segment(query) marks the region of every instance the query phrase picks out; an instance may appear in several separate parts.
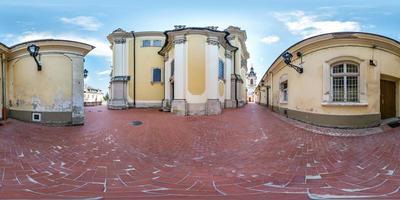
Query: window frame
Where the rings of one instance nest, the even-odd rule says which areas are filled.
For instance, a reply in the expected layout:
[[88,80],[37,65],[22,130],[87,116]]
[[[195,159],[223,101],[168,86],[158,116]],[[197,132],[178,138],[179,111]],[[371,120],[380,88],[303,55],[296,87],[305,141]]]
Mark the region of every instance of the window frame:
[[[143,41],[142,39],[142,47],[151,47],[152,45],[152,41],[148,39],[144,39]],[[148,46],[144,44],[146,43],[144,42],[148,42]]]
[[[158,83],[163,83],[163,70],[159,67],[152,67],[151,70],[151,84]],[[154,78],[154,71],[158,69],[159,71],[160,69],[160,81],[155,81]]]
[[[334,63],[330,65],[330,94],[329,101],[332,103],[360,103],[360,64],[357,63],[353,61],[340,61]],[[355,101],[348,101],[348,96],[347,89],[348,91],[347,84],[347,78],[349,77],[357,77],[357,100]],[[333,79],[335,77],[343,77],[343,88],[344,86],[343,94],[343,101],[335,101],[333,95],[334,95],[334,91],[333,90],[334,86]],[[358,68],[356,73],[352,72],[347,72],[347,64],[354,65]],[[339,73],[333,73],[334,66],[343,65],[343,72]]]
[[[222,59],[218,59],[218,80],[223,80],[224,82],[225,78],[225,64],[223,60]],[[221,68],[222,66],[222,75],[220,74]]]
[[[289,97],[288,93],[289,89],[288,91],[288,80],[286,79],[287,80],[282,80],[279,84],[279,90],[281,95],[280,96],[280,103],[285,104],[289,103],[288,102],[288,95]],[[286,88],[281,87],[286,83]],[[285,98],[286,96],[286,100]]]

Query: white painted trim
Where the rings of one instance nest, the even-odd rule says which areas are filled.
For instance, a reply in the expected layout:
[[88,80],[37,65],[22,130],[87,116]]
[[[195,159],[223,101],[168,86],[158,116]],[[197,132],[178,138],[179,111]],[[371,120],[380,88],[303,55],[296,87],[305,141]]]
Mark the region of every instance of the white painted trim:
[[368,106],[368,103],[360,102],[322,102],[321,105],[326,106]]

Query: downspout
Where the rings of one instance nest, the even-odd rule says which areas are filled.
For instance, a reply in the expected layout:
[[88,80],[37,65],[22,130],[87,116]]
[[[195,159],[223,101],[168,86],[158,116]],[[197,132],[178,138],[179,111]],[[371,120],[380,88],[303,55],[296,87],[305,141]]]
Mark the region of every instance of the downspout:
[[133,66],[134,64],[133,69],[133,79],[134,83],[133,90],[133,107],[136,107],[136,38],[134,32],[135,31],[131,31],[131,33],[133,37]]
[[237,77],[238,79],[236,72],[236,53],[237,49],[235,49],[234,52],[233,56],[234,62],[233,61],[234,65],[234,69],[235,81],[235,94],[236,108],[240,107],[239,106],[237,92]]
[[2,120],[3,120],[7,119],[6,112],[6,80],[6,69],[5,62],[6,64],[6,59],[4,54],[2,54],[1,57],[1,67],[2,77],[1,75],[2,81]]

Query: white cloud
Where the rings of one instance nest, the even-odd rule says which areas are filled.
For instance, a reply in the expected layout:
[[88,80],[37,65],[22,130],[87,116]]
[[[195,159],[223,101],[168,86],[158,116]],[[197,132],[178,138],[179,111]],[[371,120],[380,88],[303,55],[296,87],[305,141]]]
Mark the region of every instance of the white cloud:
[[70,18],[64,17],[60,18],[61,21],[66,24],[69,24],[77,26],[85,30],[93,31],[97,31],[102,25],[95,17],[87,16],[76,16],[78,17],[74,17]]
[[290,32],[295,35],[299,35],[305,38],[325,33],[333,32],[348,31],[361,31],[361,25],[359,22],[351,21],[326,20],[319,19],[321,16],[313,15],[308,15],[301,11],[293,11],[295,12],[279,13],[275,13],[274,16],[276,18],[280,21],[284,23]]
[[14,44],[33,40],[46,39],[59,39],[76,41],[81,42],[95,46],[96,48],[89,53],[89,55],[107,57],[109,61],[110,59],[111,61],[112,52],[110,48],[109,49],[110,44],[105,40],[100,40],[96,38],[90,37],[79,36],[74,34],[54,34],[50,32],[26,32],[21,35],[17,37],[15,41],[13,41]]
[[261,40],[263,43],[270,44],[278,42],[280,39],[278,36],[265,36],[267,37],[263,37]]
[[100,76],[103,75],[109,75],[111,73],[111,69],[108,69],[106,70],[95,73]]

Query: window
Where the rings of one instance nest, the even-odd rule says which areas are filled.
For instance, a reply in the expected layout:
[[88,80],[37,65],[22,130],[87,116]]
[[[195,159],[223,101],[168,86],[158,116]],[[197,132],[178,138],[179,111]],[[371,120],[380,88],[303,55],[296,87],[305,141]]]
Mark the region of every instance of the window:
[[142,47],[150,47],[151,45],[151,41],[149,40],[143,40],[142,43]]
[[174,65],[175,67],[174,63],[175,63],[173,59],[171,62],[171,76],[174,76]]
[[331,83],[332,93],[331,100],[334,102],[359,102],[359,91],[358,87],[359,79],[359,68],[357,64],[351,63],[340,63],[332,66],[331,73]]
[[153,68],[153,71],[152,76],[153,74],[152,82],[161,82],[161,69],[159,68]]
[[153,40],[153,46],[157,47],[161,47],[161,40]]
[[281,102],[283,103],[287,103],[288,101],[288,82],[287,80],[280,83],[281,98]]
[[218,78],[221,80],[225,79],[224,78],[224,63],[220,58],[219,62],[218,71]]
[[253,85],[253,79],[250,79],[250,85]]

